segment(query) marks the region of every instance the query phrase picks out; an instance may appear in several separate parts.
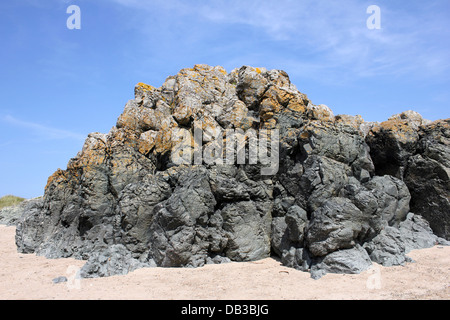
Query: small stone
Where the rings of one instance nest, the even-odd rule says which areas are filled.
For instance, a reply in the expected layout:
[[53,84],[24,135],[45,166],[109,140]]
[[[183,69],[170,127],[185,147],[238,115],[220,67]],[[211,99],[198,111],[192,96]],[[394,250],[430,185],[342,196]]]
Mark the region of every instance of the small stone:
[[55,284],[66,282],[68,281],[67,277],[63,276],[59,276],[59,277],[53,279],[52,282]]

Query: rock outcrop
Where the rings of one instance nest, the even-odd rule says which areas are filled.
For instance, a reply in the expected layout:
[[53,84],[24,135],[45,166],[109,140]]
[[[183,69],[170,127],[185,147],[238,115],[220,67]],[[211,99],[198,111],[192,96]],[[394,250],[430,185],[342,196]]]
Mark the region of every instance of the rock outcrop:
[[450,119],[429,123],[417,114],[409,111],[380,124],[364,122],[360,116],[335,115],[327,106],[314,104],[292,84],[284,71],[244,66],[229,73],[220,67],[197,65],[168,78],[159,89],[139,82],[135,89],[135,98],[127,103],[115,126],[107,134],[93,133],[89,135],[81,151],[69,162],[66,170],[58,170],[49,178],[43,199],[27,211],[17,225],[16,243],[20,252],[40,254],[50,258],[71,257],[88,260],[81,273],[86,277],[122,274],[140,267],[197,267],[205,264],[255,260],[277,255],[285,265],[312,273],[317,278],[328,272],[357,273],[367,269],[373,261],[386,265],[403,264],[409,250],[446,242],[432,233],[428,221],[437,235],[448,239],[449,205],[449,149]]
[[371,157],[375,164],[377,175],[389,174],[403,180],[411,193],[410,210],[421,215],[429,222],[434,232],[439,236],[449,240],[450,236],[450,119],[440,120],[433,122],[424,120],[417,112],[408,111],[399,115],[395,115],[388,120],[378,125],[373,126],[366,139],[371,151]]
[[39,198],[28,199],[14,205],[1,208],[0,211],[0,224],[10,226],[14,226],[22,219],[22,215],[26,214],[31,211],[35,209],[36,206],[39,206],[42,201],[42,197],[37,197]]

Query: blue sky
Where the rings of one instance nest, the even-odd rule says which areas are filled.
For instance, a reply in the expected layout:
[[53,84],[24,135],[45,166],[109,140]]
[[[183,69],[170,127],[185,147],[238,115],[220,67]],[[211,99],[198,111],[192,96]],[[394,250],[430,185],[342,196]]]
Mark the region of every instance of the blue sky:
[[[337,114],[361,114],[366,121],[383,121],[393,114],[412,109],[432,120],[450,117],[450,1],[348,0],[333,1],[291,0],[194,0],[94,0],[18,0],[0,2],[0,66],[0,195],[13,194],[29,198],[42,195],[48,177],[58,168],[65,169],[68,161],[80,150],[88,132],[109,132],[121,113],[126,102],[133,97],[134,85],[140,81],[159,87],[167,76],[176,74],[180,69],[202,63],[222,66],[228,71],[243,65],[286,70],[292,82],[316,104],[326,104]],[[81,30],[69,30],[65,24],[70,15],[65,10],[74,3],[81,9]],[[371,4],[381,8],[381,29],[369,30],[365,23],[370,16],[365,10]]]

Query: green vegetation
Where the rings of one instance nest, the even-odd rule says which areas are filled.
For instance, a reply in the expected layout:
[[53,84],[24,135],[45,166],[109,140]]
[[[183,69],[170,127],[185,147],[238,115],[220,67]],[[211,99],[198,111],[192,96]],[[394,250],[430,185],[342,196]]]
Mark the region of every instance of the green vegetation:
[[15,205],[20,203],[26,199],[18,197],[11,195],[7,195],[1,198],[0,199],[0,209],[6,207]]

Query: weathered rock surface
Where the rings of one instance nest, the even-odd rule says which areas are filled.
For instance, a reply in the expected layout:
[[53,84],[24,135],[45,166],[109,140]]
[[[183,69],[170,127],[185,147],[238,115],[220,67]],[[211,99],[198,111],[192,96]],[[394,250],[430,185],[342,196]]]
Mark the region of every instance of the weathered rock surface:
[[[221,67],[197,65],[168,78],[159,89],[139,82],[135,89],[135,98],[127,103],[115,126],[107,134],[93,133],[89,135],[81,151],[68,164],[66,170],[58,170],[50,177],[42,200],[24,211],[17,225],[16,243],[20,252],[40,254],[49,258],[70,257],[88,260],[81,273],[85,277],[106,276],[126,273],[139,267],[197,267],[209,263],[225,263],[231,261],[253,261],[277,254],[285,265],[312,273],[315,279],[328,272],[357,273],[369,268],[372,260],[385,265],[403,264],[409,250],[446,242],[434,235],[428,224],[440,236],[447,237],[449,189],[449,120],[428,123],[415,113],[407,112],[380,124],[366,122],[359,116],[335,115],[326,105],[315,105],[291,83],[286,72],[245,66],[228,73]],[[267,151],[277,163],[266,162]],[[228,148],[245,140],[245,147]]]
[[407,111],[373,127],[366,137],[366,141],[370,147],[370,152],[376,168],[376,175],[389,174],[403,180],[406,184],[411,194],[410,208],[412,212],[422,215],[430,224],[433,231],[439,236],[450,240],[450,119],[432,122],[425,120],[417,113],[412,111]]
[[131,256],[131,252],[126,249],[122,244],[116,244],[107,247],[103,250],[93,252],[85,264],[80,270],[80,277],[85,278],[98,277],[102,277],[114,275],[124,275],[139,268],[155,266],[154,261],[141,262]]
[[0,223],[9,226],[15,226],[25,212],[28,212],[37,206],[42,202],[42,197],[25,200],[18,204],[0,209]]
[[345,273],[356,274],[371,268],[372,262],[366,251],[359,244],[351,248],[343,250],[335,251],[325,256],[318,259],[311,267],[311,275],[315,280],[327,273]]

